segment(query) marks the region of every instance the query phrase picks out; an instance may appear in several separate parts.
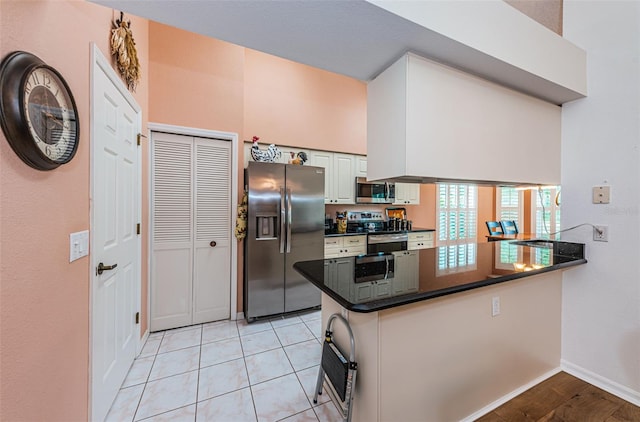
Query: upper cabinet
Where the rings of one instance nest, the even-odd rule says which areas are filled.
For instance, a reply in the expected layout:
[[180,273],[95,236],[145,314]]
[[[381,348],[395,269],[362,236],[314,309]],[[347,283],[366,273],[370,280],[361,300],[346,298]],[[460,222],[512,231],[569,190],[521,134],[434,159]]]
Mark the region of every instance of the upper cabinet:
[[[355,177],[361,177],[366,178],[367,176],[367,158],[366,156],[362,156],[356,155],[354,159],[355,159]],[[355,189],[355,184],[354,187]]]
[[414,183],[395,183],[395,200],[394,205],[416,205],[420,203],[420,184]]
[[418,182],[431,183],[443,181],[501,184],[532,184],[555,185],[560,183],[560,135],[561,107],[458,70],[408,53],[368,84],[367,117],[367,173],[369,179],[388,179],[404,182]]
[[[296,147],[278,146],[282,154],[275,162],[279,163],[288,164],[297,157],[298,152],[304,152],[307,156],[307,160],[306,165],[321,167],[326,169],[325,174],[325,204],[355,204],[355,177],[366,177],[367,173],[367,156],[297,148]],[[246,168],[249,161],[252,161],[251,154],[252,143],[245,141],[244,148],[244,168]],[[260,144],[260,150],[266,150],[268,145]]]
[[349,154],[335,153],[323,151],[311,151],[309,157],[310,165],[325,168],[325,204],[355,204],[355,157]]

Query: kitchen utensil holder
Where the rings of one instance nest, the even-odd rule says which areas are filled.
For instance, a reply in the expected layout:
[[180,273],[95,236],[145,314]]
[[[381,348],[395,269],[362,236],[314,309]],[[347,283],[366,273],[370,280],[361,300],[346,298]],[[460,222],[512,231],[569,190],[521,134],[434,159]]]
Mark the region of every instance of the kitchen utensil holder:
[[[355,361],[355,342],[352,330],[347,320],[341,314],[335,313],[329,317],[325,333],[325,339],[323,343],[321,360],[313,402],[317,404],[318,395],[322,394],[324,381],[327,381],[327,390],[330,397],[339,409],[344,422],[351,422],[351,417],[357,370],[357,364]],[[345,325],[348,332],[350,343],[349,359],[347,360],[337,345],[332,341],[332,325],[335,319],[340,321]]]

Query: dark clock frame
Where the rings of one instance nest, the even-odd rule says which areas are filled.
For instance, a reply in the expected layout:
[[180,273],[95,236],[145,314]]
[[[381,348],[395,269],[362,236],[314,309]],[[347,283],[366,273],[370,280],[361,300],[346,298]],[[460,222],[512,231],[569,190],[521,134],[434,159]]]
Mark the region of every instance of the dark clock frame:
[[[68,85],[60,73],[33,54],[22,51],[16,51],[6,56],[0,65],[0,124],[9,144],[18,157],[32,168],[39,170],[52,170],[70,161],[75,155],[79,144],[80,128],[76,104],[74,98]],[[62,160],[53,161],[41,151],[32,136],[28,126],[27,119],[23,106],[27,76],[38,67],[43,67],[52,72],[58,77],[69,97],[75,118],[75,138],[70,141],[74,143],[71,152]]]

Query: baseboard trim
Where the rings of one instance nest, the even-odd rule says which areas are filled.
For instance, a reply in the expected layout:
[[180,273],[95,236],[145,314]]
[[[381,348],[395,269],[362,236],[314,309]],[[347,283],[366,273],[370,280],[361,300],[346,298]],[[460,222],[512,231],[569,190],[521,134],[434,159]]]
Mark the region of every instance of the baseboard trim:
[[632,389],[595,373],[565,360],[561,360],[561,369],[566,372],[610,393],[637,406],[640,406],[640,392],[632,390]]
[[557,367],[547,372],[524,385],[503,396],[497,400],[468,416],[462,419],[461,422],[472,422],[481,417],[489,413],[495,409],[531,388],[558,373],[561,371],[561,367]]

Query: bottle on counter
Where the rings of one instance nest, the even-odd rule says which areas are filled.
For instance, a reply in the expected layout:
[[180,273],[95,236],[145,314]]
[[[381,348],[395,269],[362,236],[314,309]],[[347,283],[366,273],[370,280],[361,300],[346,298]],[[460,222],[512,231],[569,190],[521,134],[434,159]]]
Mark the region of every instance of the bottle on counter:
[[337,232],[341,234],[346,233],[347,225],[347,213],[346,211],[344,212],[336,212],[336,218]]

